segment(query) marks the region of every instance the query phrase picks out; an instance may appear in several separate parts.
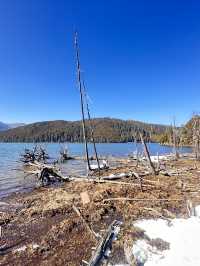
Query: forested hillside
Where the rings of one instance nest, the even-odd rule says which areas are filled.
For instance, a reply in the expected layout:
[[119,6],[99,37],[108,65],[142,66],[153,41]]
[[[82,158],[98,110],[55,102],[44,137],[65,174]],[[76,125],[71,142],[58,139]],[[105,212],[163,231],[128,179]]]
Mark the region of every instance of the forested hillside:
[[[3,132],[0,133],[0,141],[3,142],[82,142],[83,140],[82,132],[81,121],[73,121],[75,122],[58,120],[59,121],[52,121],[40,122],[31,124]],[[146,138],[147,141],[158,141],[161,134],[162,134],[166,131],[167,127],[162,125],[150,124],[145,123],[136,121],[128,120],[124,120],[108,118],[98,118],[92,120],[92,125],[94,129],[95,138],[96,142],[127,142],[131,141],[135,138],[139,139],[138,132],[142,132]],[[88,133],[88,140],[90,140],[89,132],[89,124],[87,120],[86,122]]]
[[158,141],[162,144],[163,144],[173,145],[174,133],[176,138],[176,142],[179,146],[183,146],[187,145],[190,146],[194,144],[194,141],[199,141],[200,143],[200,116],[198,115],[194,115],[184,126],[177,128],[174,129],[172,126],[167,128],[166,129],[164,133],[160,135],[160,140]]

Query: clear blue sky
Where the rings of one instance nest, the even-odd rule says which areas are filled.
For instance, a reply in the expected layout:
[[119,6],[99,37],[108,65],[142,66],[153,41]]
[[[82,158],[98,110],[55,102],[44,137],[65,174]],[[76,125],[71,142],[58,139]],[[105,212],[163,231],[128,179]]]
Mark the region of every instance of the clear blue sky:
[[0,3],[0,120],[6,122],[29,122],[60,119],[71,120],[76,120],[80,119],[79,97],[77,87],[73,40],[73,34],[74,28],[78,29],[81,52],[81,62],[85,77],[89,95],[92,100],[92,114],[99,118],[107,116],[126,119],[143,120],[143,121],[169,124],[175,115],[178,123],[183,123],[190,118],[193,111],[200,111],[200,1],[190,1],[118,0],[17,0],[5,0]]

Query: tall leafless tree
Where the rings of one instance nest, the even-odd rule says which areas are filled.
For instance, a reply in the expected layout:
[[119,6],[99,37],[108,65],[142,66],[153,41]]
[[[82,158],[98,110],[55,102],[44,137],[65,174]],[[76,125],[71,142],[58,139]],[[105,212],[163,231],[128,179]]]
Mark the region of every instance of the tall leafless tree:
[[144,139],[142,134],[140,132],[140,138],[143,145],[144,146],[144,150],[146,158],[149,164],[149,166],[152,172],[152,174],[157,175],[158,173],[158,171],[156,171],[155,167],[152,161],[151,160],[150,154],[146,143]]
[[84,98],[83,91],[81,76],[80,59],[79,54],[78,37],[78,35],[76,31],[75,33],[75,48],[76,56],[77,72],[77,76],[79,89],[80,97],[81,108],[82,120],[83,138],[84,139],[85,149],[86,157],[87,161],[88,169],[91,170],[89,159],[88,145],[86,133],[85,115],[84,112],[84,101],[83,96]]
[[179,157],[178,148],[178,137],[177,139],[178,135],[178,130],[176,126],[175,118],[174,117],[173,124],[173,132],[172,130],[173,134],[173,144],[174,154],[176,161]]
[[192,134],[193,136],[193,146],[196,160],[200,160],[200,117],[197,115],[196,114],[193,118]]

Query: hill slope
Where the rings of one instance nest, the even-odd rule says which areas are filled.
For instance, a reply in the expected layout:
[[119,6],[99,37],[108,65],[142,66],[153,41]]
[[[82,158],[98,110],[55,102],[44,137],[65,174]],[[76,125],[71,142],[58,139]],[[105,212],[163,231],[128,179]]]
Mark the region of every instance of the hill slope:
[[[56,121],[48,121],[31,124],[14,129],[10,129],[5,132],[0,132],[0,141],[3,142],[83,142],[82,133],[81,121],[73,121],[75,122],[59,120]],[[139,131],[143,132],[148,140],[155,141],[157,137],[161,134],[166,130],[167,126],[151,124],[144,123],[136,121],[129,120],[125,120],[106,118],[98,118],[92,120],[92,124],[94,128],[96,142],[127,142],[133,140],[133,136]],[[87,127],[88,129],[88,121],[86,121]]]
[[22,123],[17,123],[9,124],[1,122],[0,123],[0,131],[5,131],[12,128],[16,128],[22,126],[26,125]]
[[10,127],[6,124],[2,122],[0,122],[0,131],[8,130],[9,128]]

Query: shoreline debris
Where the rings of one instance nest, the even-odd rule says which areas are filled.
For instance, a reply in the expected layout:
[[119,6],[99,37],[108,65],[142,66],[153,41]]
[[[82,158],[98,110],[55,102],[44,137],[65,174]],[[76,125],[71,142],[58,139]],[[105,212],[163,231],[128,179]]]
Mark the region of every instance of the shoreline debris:
[[89,266],[96,266],[100,265],[101,261],[106,258],[108,257],[109,250],[112,248],[112,243],[118,234],[122,223],[116,220],[111,223],[111,224],[108,228],[104,236],[97,246],[92,257],[88,263]]

